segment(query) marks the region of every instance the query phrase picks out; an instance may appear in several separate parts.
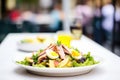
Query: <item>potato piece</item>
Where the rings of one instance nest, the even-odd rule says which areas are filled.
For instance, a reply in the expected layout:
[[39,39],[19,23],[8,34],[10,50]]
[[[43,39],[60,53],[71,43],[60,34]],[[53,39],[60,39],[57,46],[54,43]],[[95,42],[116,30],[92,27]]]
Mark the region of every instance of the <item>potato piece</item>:
[[49,67],[51,68],[55,68],[54,61],[55,60],[49,60]]
[[60,67],[60,68],[65,66],[69,61],[69,57],[67,55],[64,60],[60,62],[58,67]]
[[31,57],[27,57],[25,58],[28,62],[33,63],[33,59],[29,58]]

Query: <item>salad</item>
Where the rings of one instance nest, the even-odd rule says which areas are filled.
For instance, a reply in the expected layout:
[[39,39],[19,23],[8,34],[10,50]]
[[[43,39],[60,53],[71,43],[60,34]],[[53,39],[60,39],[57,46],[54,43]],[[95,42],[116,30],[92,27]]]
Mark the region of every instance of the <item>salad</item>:
[[29,57],[25,57],[22,61],[16,61],[16,63],[24,65],[36,67],[43,68],[65,68],[78,67],[87,66],[97,64],[100,62],[94,60],[94,59],[90,54],[90,52],[89,52],[86,54],[82,54],[78,49],[70,47],[70,48],[64,45],[59,42],[55,43],[57,44],[51,44],[46,48],[44,50],[40,50],[32,54],[33,55]]
[[20,42],[23,43],[41,43],[45,42],[45,38],[39,37],[35,37],[37,38],[26,38],[21,40]]

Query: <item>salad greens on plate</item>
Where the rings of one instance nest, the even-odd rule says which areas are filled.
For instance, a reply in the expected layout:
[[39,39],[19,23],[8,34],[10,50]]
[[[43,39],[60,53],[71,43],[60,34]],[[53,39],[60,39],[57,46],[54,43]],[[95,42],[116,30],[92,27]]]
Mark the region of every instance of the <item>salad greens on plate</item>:
[[34,53],[29,57],[25,57],[22,61],[16,61],[16,63],[28,66],[30,66],[42,68],[64,68],[79,67],[93,65],[100,63],[98,62],[100,61],[96,61],[93,56],[90,55],[90,52],[86,53],[88,54],[83,54],[77,49],[70,47],[72,48],[69,48],[66,46],[60,43],[56,43],[58,44],[51,44],[46,48],[44,50],[40,50]]

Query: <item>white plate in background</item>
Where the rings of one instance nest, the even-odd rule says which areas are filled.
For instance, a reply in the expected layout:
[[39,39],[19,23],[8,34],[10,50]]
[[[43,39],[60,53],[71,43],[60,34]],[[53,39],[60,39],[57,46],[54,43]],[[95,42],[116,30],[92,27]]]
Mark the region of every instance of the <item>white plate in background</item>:
[[19,50],[31,52],[29,51],[37,51],[41,49],[43,49],[49,45],[50,44],[40,43],[24,43],[18,42],[17,45],[17,47]]
[[[40,35],[41,38],[44,38],[45,40],[44,42],[33,42],[33,43],[28,43],[26,42],[26,43],[22,43],[21,40],[17,42],[17,47],[19,50],[22,50],[22,51],[28,51],[28,52],[31,52],[32,51],[33,52],[33,51],[37,51],[41,49],[43,49],[46,48],[49,44],[54,42],[54,38],[52,38],[51,36],[47,36],[47,35]],[[28,38],[28,39],[31,39],[33,40],[38,38]],[[27,38],[26,38],[27,39]],[[23,40],[24,40],[24,39]]]

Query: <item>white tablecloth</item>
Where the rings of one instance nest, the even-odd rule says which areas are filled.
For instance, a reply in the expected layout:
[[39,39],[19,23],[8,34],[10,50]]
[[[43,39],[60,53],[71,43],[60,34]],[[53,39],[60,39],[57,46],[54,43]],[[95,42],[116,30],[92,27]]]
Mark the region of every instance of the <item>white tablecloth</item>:
[[[42,76],[31,74],[27,72],[26,71],[26,70],[20,67],[14,63],[13,58],[16,56],[21,56],[29,53],[18,51],[17,48],[16,42],[25,37],[30,36],[42,35],[42,33],[40,34],[20,33],[22,34],[18,33],[19,34],[9,34],[5,39],[0,46],[0,80],[120,80],[120,57],[117,56],[111,52],[107,50],[101,46],[84,36],[82,36],[81,40],[77,41],[73,41],[72,44],[73,46],[78,47],[81,51],[86,52],[90,51],[91,53],[96,55],[102,58],[102,60],[99,66],[98,66],[93,70],[90,73],[82,75],[67,77],[50,77]],[[52,36],[53,34],[45,33]]]

